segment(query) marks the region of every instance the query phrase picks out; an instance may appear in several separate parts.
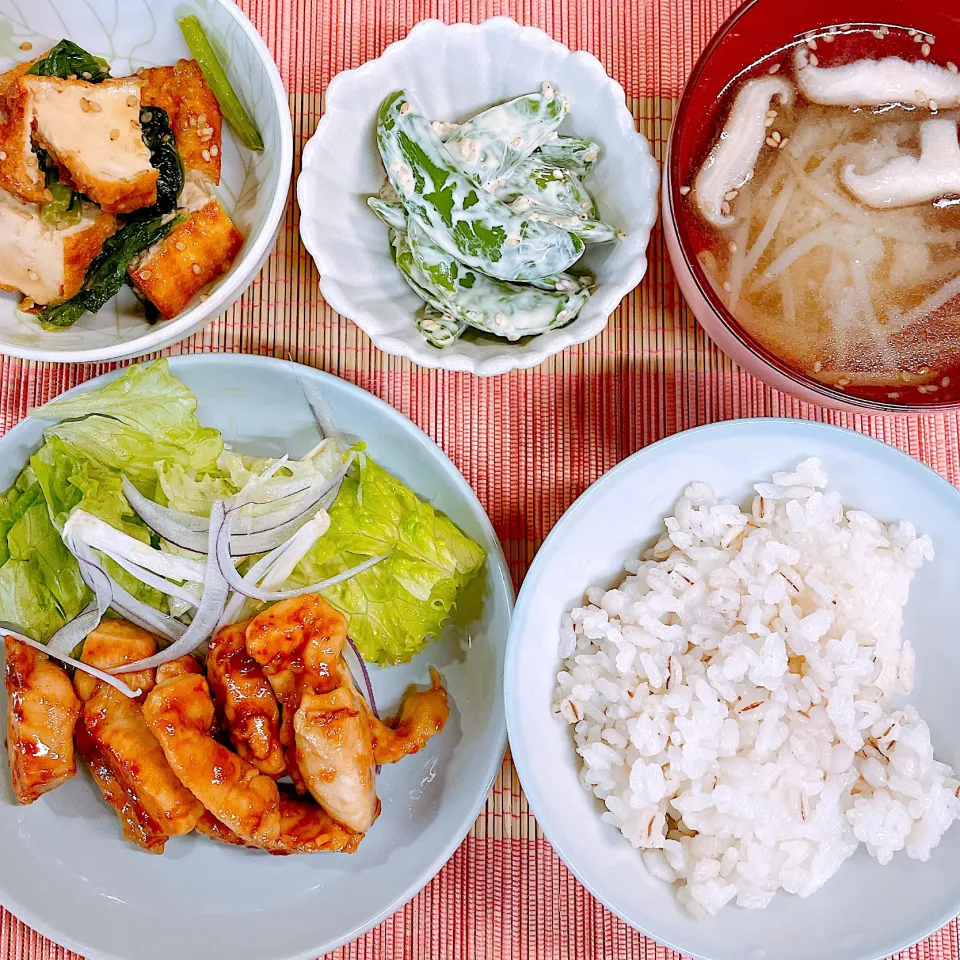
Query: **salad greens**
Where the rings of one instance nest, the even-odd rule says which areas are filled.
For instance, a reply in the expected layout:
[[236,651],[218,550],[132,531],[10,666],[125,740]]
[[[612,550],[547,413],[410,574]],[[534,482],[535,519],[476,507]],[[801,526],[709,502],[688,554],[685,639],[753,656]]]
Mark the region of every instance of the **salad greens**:
[[[334,475],[345,462],[345,451],[327,439],[304,459],[279,461],[243,455],[226,448],[217,429],[202,426],[196,416],[197,400],[190,390],[171,374],[165,359],[134,367],[103,389],[50,403],[32,415],[57,422],[45,430],[45,441],[10,490],[0,496],[0,618],[44,641],[81,611],[92,597],[80,577],[76,561],[59,534],[72,511],[80,509],[144,543],[160,544],[123,495],[122,480],[127,477],[145,497],[184,513],[207,517],[214,502],[273,483],[295,487]],[[326,598],[348,616],[350,633],[365,659],[383,664],[406,661],[438,635],[467,583],[478,573],[485,560],[484,551],[448,519],[359,450],[355,448],[350,469],[329,512],[330,529],[310,547],[281,588],[296,588],[326,579],[378,556],[386,559],[325,591]],[[138,599],[166,613],[168,599],[104,558],[111,576]],[[244,510],[266,512],[284,507],[283,503],[252,504]],[[248,570],[258,559],[252,556],[242,561]],[[178,553],[177,546],[164,542],[164,551]],[[170,614],[183,613],[169,601]]]

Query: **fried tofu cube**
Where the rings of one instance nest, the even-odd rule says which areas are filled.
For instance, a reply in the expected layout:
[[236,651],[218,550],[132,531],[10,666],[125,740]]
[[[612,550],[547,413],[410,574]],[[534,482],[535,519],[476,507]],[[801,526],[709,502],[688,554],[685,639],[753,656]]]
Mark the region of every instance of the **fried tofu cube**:
[[50,200],[51,196],[46,187],[46,178],[32,147],[33,108],[30,95],[26,87],[22,86],[22,73],[16,77],[9,78],[16,69],[3,75],[6,90],[0,102],[0,189],[6,190],[25,202],[41,204]]
[[[140,292],[153,303],[167,320],[181,313],[202,289],[228,271],[244,243],[244,238],[216,199],[205,194],[205,202],[190,202],[186,205],[187,219],[175,227],[160,243],[156,244],[128,268],[128,273]],[[187,195],[193,185],[188,180]]]
[[167,113],[177,148],[186,169],[201,173],[214,184],[220,184],[222,144],[222,117],[220,107],[197,62],[193,60],[180,60],[176,65],[141,69],[136,75],[143,81],[142,102],[145,107],[158,106]]
[[5,683],[8,699],[7,730],[7,748],[14,790],[17,800],[23,804],[32,803],[43,794],[59,786],[75,775],[76,767],[73,738],[74,730],[80,711],[80,706],[67,673],[45,654],[7,635],[5,642]]
[[60,229],[43,223],[38,204],[24,203],[8,192],[0,190],[0,288],[14,292],[19,291],[36,304],[44,305],[68,299],[79,291],[88,267],[101,250],[105,240],[117,231],[117,222],[113,215],[104,213],[92,204],[84,203],[80,223]]
[[40,60],[45,58],[47,54],[45,53],[40,56],[30,60],[17,64],[9,70],[0,75],[0,98],[4,97],[11,86],[17,79],[27,73],[33,65]]
[[143,141],[140,121],[141,81],[137,78],[108,80],[95,84],[84,81],[25,75],[16,82],[28,92],[28,107],[32,112],[35,140],[68,172],[77,189],[110,213],[129,213],[156,203],[158,171],[152,166],[150,150]]

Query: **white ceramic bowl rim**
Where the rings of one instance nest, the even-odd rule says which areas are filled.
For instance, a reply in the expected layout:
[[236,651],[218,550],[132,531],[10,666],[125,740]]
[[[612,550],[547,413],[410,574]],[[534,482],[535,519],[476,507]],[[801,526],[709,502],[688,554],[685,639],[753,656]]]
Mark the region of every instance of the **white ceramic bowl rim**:
[[429,33],[440,29],[479,36],[508,29],[581,62],[617,91],[616,129],[611,132],[625,139],[635,156],[636,178],[630,189],[650,191],[649,213],[645,221],[634,226],[627,238],[634,256],[632,267],[621,275],[616,283],[600,284],[589,304],[598,315],[590,325],[577,328],[577,323],[549,332],[549,346],[542,334],[524,345],[495,345],[497,354],[479,359],[457,353],[455,346],[441,351],[420,343],[379,332],[379,321],[375,313],[351,303],[327,276],[330,266],[321,246],[312,241],[309,229],[302,232],[304,243],[317,265],[323,298],[341,315],[357,323],[381,350],[406,358],[422,366],[474,373],[483,377],[533,367],[570,346],[585,342],[600,334],[623,298],[640,284],[648,269],[646,250],[658,215],[659,169],[646,139],[637,129],[621,85],[608,75],[600,60],[588,51],[573,51],[538,27],[522,26],[509,16],[494,16],[477,24],[467,23],[447,24],[437,19],[420,20],[404,38],[388,45],[380,56],[356,68],[340,72],[328,85],[325,111],[305,148],[296,190],[303,220],[310,218],[306,175],[315,161],[319,139],[326,134],[339,91],[351,75],[363,77],[405,57],[410,46]]
[[268,76],[279,121],[281,136],[279,163],[280,168],[279,189],[270,203],[261,228],[239,261],[233,265],[227,281],[219,285],[209,296],[172,320],[157,323],[140,337],[103,347],[75,349],[66,354],[24,345],[6,344],[3,353],[24,359],[65,363],[100,362],[142,356],[175,343],[191,333],[203,317],[211,319],[221,314],[237,299],[257,274],[275,242],[284,212],[293,165],[293,139],[289,103],[280,73],[272,54],[258,31],[233,0],[213,0],[235,21],[258,54]]
[[[850,436],[883,450],[884,454],[925,472],[929,481],[943,488],[954,498],[960,496],[960,491],[933,469],[896,447],[863,433],[831,424],[794,418],[760,417],[706,424],[665,437],[635,452],[599,477],[569,507],[544,540],[522,583],[515,605],[511,630],[507,643],[504,668],[504,692],[508,739],[511,744],[517,743],[520,724],[515,705],[524,692],[517,687],[516,663],[524,637],[519,632],[525,621],[532,596],[539,586],[540,570],[550,562],[549,557],[562,542],[568,527],[572,526],[593,498],[623,473],[633,469],[640,460],[654,460],[672,445],[693,437],[733,430],[744,424],[791,429],[799,426],[810,427],[828,434]],[[631,927],[671,949],[697,960],[710,960],[710,958],[643,928],[610,903],[582,869],[570,857],[565,846],[560,840],[552,802],[541,790],[538,782],[532,777],[524,778],[527,748],[511,750],[521,784],[533,814],[552,847],[578,880],[603,905]],[[859,960],[880,960],[925,938],[954,919],[956,910],[946,909],[928,928],[909,938],[894,950]],[[573,755],[574,747],[571,739],[570,750]],[[954,824],[953,829],[960,829],[960,824]]]

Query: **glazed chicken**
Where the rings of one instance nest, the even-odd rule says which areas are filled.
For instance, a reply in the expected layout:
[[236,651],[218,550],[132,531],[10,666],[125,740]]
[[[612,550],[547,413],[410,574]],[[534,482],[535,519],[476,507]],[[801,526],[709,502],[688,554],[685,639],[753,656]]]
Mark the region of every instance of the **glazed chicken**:
[[[192,654],[168,661],[157,668],[117,674],[138,696],[131,697],[93,675],[77,672],[73,681],[43,654],[7,638],[7,687],[10,697],[8,743],[17,797],[27,803],[75,773],[73,736],[76,719],[76,752],[83,758],[104,798],[120,818],[124,837],[152,853],[162,853],[169,837],[194,831],[221,842],[278,853],[354,852],[381,811],[376,791],[377,764],[393,763],[418,751],[444,727],[449,713],[447,694],[435,669],[428,689],[408,692],[396,719],[379,720],[359,691],[343,656],[347,625],[345,617],[318,596],[303,596],[274,605],[247,623],[225,626],[208,644],[205,668]],[[103,621],[85,640],[80,659],[108,672],[155,654],[157,642],[149,633],[123,620]]]
[[274,778],[284,775],[286,767],[280,736],[280,709],[273,691],[261,667],[249,654],[245,645],[245,623],[224,627],[209,644],[207,656],[207,678],[224,727],[239,756],[253,764],[263,773]]
[[245,840],[260,843],[278,839],[280,831],[279,796],[275,782],[213,738],[214,706],[206,680],[200,675],[185,674],[154,688],[148,696],[144,706],[144,715],[151,730],[159,741],[167,760],[179,779],[210,813]]
[[[159,743],[148,727],[141,704],[105,683],[83,674],[78,688],[84,701],[83,724],[86,732],[112,771],[115,778],[167,835],[182,835],[192,830],[203,811],[202,806],[186,788],[171,768]],[[108,620],[86,638],[82,655],[84,661],[105,669],[133,662],[156,651],[156,643],[150,635],[132,624]],[[153,670],[119,675],[132,688],[151,689],[154,684]],[[88,689],[87,680],[93,680],[93,689]]]
[[73,735],[80,709],[80,705],[67,674],[44,654],[7,635],[5,642],[5,684],[8,696],[7,747],[15,795],[20,804],[29,804],[74,776],[76,772]]

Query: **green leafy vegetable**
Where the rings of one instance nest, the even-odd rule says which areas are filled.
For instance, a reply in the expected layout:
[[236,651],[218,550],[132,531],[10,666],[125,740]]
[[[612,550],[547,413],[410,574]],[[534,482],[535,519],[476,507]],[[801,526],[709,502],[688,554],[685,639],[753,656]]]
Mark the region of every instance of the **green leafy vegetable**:
[[187,16],[178,21],[183,35],[192,54],[197,62],[221,108],[224,117],[233,128],[244,145],[250,149],[260,151],[264,150],[264,143],[260,134],[230,82],[197,16]]
[[143,140],[151,152],[151,163],[159,172],[157,184],[157,200],[154,207],[143,211],[138,211],[138,215],[146,217],[155,214],[167,214],[177,209],[180,195],[184,184],[185,174],[183,162],[175,146],[175,138],[170,125],[167,113],[162,108],[150,106],[140,110],[140,119]]
[[45,307],[38,315],[42,323],[57,327],[71,326],[86,312],[94,313],[119,292],[125,281],[127,267],[133,259],[156,242],[163,239],[178,222],[177,218],[172,219],[156,214],[148,218],[133,218],[118,232],[106,240],[100,253],[93,261],[88,269],[81,290],[68,300]]
[[70,40],[63,39],[52,48],[44,58],[36,62],[27,72],[34,75],[57,77],[63,79],[74,77],[93,83],[98,83],[110,77],[109,64],[102,58],[94,56]]
[[348,616],[350,633],[365,659],[383,664],[407,661],[437,635],[451,615],[460,592],[482,567],[486,553],[448,519],[366,456],[364,463],[346,480],[330,513],[331,527],[295,570],[292,583],[305,584],[317,581],[379,554],[389,553],[388,559],[328,591],[327,598]]
[[76,562],[65,546],[49,515],[41,486],[32,468],[28,466],[21,473],[12,487],[0,499],[0,620],[17,626],[43,641],[76,616],[91,599],[91,595],[81,580]]
[[216,429],[203,427],[196,418],[197,398],[185,385],[170,373],[167,361],[162,359],[150,364],[134,366],[121,377],[99,390],[53,402],[30,412],[37,418],[64,421],[47,430],[48,436],[56,436],[68,443],[83,457],[125,474],[151,499],[161,495],[158,470],[178,465],[194,475],[219,475],[217,463],[223,448],[222,438]]

